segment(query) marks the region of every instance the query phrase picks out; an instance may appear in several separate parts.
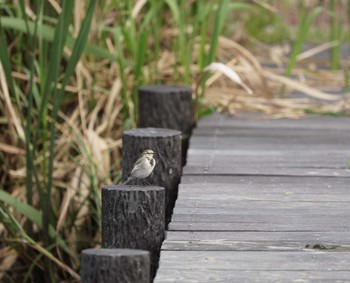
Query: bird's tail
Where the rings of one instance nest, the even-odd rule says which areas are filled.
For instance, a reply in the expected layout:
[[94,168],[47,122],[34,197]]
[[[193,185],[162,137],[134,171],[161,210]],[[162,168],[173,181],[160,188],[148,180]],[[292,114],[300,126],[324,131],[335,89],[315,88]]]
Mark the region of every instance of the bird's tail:
[[126,185],[128,183],[133,179],[131,178],[130,177],[126,179],[122,184],[122,185]]

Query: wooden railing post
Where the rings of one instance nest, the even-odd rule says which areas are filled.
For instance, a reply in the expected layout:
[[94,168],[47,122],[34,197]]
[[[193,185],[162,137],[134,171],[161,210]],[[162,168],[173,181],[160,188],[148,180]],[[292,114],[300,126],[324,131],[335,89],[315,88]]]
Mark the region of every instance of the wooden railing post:
[[182,168],[181,163],[181,132],[174,130],[158,128],[138,128],[123,132],[123,177],[124,181],[142,152],[147,149],[151,149],[157,153],[155,156],[156,164],[153,172],[146,180],[149,184],[160,186],[165,188],[166,220],[166,225],[170,222],[173,209],[177,195],[178,185],[180,181]]
[[150,127],[176,129],[182,132],[182,165],[184,165],[186,161],[186,155],[189,143],[189,138],[192,132],[192,129],[194,125],[194,105],[192,97],[192,87],[182,86],[150,85],[151,86],[141,86],[139,89],[139,127]]
[[149,252],[141,250],[121,249],[85,249],[81,255],[81,283],[113,283],[117,282],[140,283],[150,283],[150,269]]
[[107,186],[102,189],[102,248],[117,248],[140,249],[149,251],[151,258],[151,280],[155,276],[158,266],[161,244],[164,239],[165,227],[165,193],[164,188],[153,186],[143,187],[139,186],[120,185],[122,186]]

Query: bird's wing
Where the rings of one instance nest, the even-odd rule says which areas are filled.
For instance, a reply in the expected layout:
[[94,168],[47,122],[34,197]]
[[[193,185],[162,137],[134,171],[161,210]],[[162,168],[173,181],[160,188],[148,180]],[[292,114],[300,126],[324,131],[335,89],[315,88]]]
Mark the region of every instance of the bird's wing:
[[141,164],[143,160],[142,158],[141,158],[137,160],[134,165],[133,169],[130,171],[129,176],[133,174],[132,173],[136,170],[138,170],[141,165]]
[[138,166],[142,163],[143,159],[144,158],[139,158],[135,163],[134,167]]

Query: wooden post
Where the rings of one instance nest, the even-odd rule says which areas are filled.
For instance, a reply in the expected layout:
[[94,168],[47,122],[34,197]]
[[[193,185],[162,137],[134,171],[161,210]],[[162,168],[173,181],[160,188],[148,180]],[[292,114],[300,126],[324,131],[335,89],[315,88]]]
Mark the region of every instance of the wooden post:
[[192,91],[191,87],[181,86],[149,85],[151,86],[143,86],[139,88],[139,127],[147,127],[166,128],[180,130],[182,133],[182,165],[185,165],[186,161],[186,155],[189,143],[189,138],[192,132],[192,129],[194,125],[194,105],[192,97]]
[[120,185],[122,186],[107,186],[102,189],[102,248],[126,248],[146,250],[150,252],[151,260],[151,278],[153,279],[156,273],[158,266],[161,244],[164,239],[165,227],[165,193],[164,188],[153,186],[142,187],[138,186]]
[[81,283],[113,283],[118,282],[141,283],[150,283],[150,269],[149,252],[141,250],[121,249],[87,249],[82,251],[81,260]]
[[120,249],[85,249],[81,255],[81,283],[112,283],[119,282],[142,283],[150,283],[150,269],[149,252],[140,250]]
[[[153,173],[145,180],[150,184],[160,186],[165,188],[166,220],[166,225],[170,222],[173,208],[177,197],[178,185],[180,181],[182,169],[181,162],[181,134],[179,131],[175,130],[156,128],[139,128],[126,131],[123,134],[123,180],[126,179],[134,164],[142,152],[146,149],[151,149],[158,153],[155,155],[156,163]],[[140,182],[134,181],[129,184],[141,183]]]

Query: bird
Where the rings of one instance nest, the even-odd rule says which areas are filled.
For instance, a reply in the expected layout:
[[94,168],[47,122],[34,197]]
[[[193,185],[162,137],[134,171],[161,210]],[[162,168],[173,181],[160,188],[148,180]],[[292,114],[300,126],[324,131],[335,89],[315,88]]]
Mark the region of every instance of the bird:
[[127,178],[122,184],[122,185],[126,185],[127,184],[131,181],[135,179],[141,180],[149,176],[153,171],[156,164],[156,162],[154,158],[155,153],[152,149],[147,149],[142,152],[141,156],[135,163],[133,168],[129,174]]

